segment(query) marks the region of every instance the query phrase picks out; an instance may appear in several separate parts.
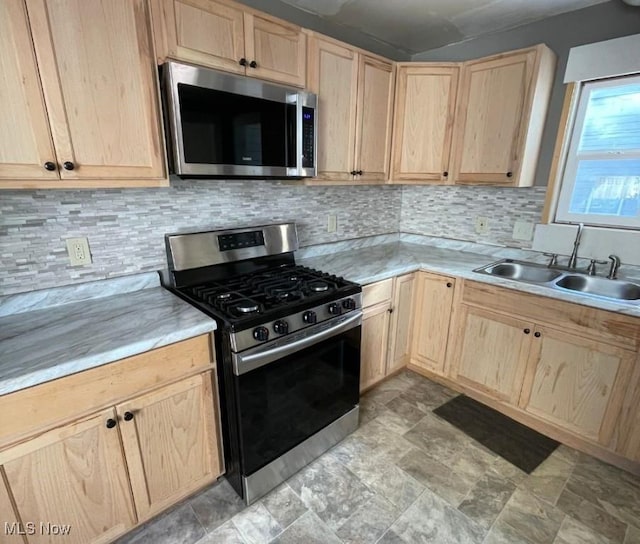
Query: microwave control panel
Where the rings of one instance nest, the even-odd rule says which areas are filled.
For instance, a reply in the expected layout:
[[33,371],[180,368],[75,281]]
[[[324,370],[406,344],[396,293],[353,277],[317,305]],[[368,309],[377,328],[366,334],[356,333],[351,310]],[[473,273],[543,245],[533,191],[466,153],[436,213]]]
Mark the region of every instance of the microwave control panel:
[[314,108],[304,107],[302,109],[302,147],[303,157],[302,164],[303,168],[313,168],[314,164],[314,155],[315,151],[314,147],[315,121],[315,112]]

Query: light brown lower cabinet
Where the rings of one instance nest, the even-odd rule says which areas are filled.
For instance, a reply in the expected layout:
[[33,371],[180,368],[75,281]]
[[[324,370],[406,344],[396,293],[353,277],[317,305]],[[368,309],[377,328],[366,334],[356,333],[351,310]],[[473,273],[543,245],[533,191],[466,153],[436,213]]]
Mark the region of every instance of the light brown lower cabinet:
[[635,358],[635,352],[589,339],[565,333],[548,327],[536,326],[519,406],[537,417],[604,445],[609,443],[620,410]]
[[386,359],[388,342],[391,302],[386,301],[364,309],[363,314],[361,344],[361,360],[360,387],[361,391],[369,388],[384,378],[386,374]]
[[[7,486],[4,496],[0,477],[0,519],[20,520],[25,543],[59,542],[66,544],[84,544],[109,543],[135,525],[218,477],[221,472],[217,422],[211,370],[182,380],[21,442],[0,452],[0,470]],[[68,535],[49,536],[41,531],[40,521],[70,528]],[[34,533],[30,534],[29,522],[36,524]]]
[[450,277],[424,272],[418,272],[417,275],[413,316],[413,338],[411,354],[411,365],[439,374],[445,374],[445,360],[454,296],[456,280]]
[[411,323],[412,319],[413,295],[415,274],[411,273],[367,285],[363,289],[363,312],[361,354],[360,390],[364,391],[403,367],[409,360],[412,330]]
[[495,313],[463,304],[460,310],[459,324],[453,342],[454,355],[452,369],[452,378],[480,390],[508,403],[517,404],[521,389],[531,342],[533,324],[529,322],[510,316]]
[[[21,522],[20,530],[26,534],[24,538],[29,543],[52,542],[57,541],[72,544],[103,543],[110,542],[135,524],[135,512],[127,478],[127,472],[115,417],[115,410],[110,408],[85,419],[50,431],[0,453],[0,463],[17,511],[7,513],[9,518],[19,518]],[[49,537],[41,532],[40,522],[70,528],[67,536]],[[3,510],[0,519],[8,519]],[[107,422],[114,422],[110,428]]]

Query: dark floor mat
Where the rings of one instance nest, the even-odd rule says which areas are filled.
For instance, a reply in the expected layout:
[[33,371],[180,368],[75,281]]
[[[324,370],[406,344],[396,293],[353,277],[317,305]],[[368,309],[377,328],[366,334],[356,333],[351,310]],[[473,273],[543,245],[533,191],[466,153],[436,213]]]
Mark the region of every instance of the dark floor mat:
[[559,443],[468,397],[464,395],[460,395],[433,410],[435,414],[461,430],[466,434],[522,470],[529,474],[551,454],[557,447]]

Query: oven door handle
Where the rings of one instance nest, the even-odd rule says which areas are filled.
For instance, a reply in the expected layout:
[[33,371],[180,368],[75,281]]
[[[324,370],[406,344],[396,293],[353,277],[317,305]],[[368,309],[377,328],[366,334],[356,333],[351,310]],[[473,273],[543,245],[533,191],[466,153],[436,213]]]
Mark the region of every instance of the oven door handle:
[[318,332],[286,344],[265,349],[263,345],[244,353],[234,354],[232,358],[233,364],[233,371],[235,375],[241,375],[263,366],[293,353],[340,334],[361,325],[362,321],[362,312],[358,311],[348,316],[338,324],[329,328],[324,328]]

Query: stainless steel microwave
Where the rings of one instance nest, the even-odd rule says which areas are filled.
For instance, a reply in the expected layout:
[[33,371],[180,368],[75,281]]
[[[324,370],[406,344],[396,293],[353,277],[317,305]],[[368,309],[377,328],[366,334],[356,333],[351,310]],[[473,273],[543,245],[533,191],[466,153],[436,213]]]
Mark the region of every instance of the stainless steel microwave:
[[162,66],[161,80],[171,172],[184,177],[299,178],[315,176],[317,155],[316,95],[296,89],[271,84],[252,78],[227,74],[214,70],[171,61]]

